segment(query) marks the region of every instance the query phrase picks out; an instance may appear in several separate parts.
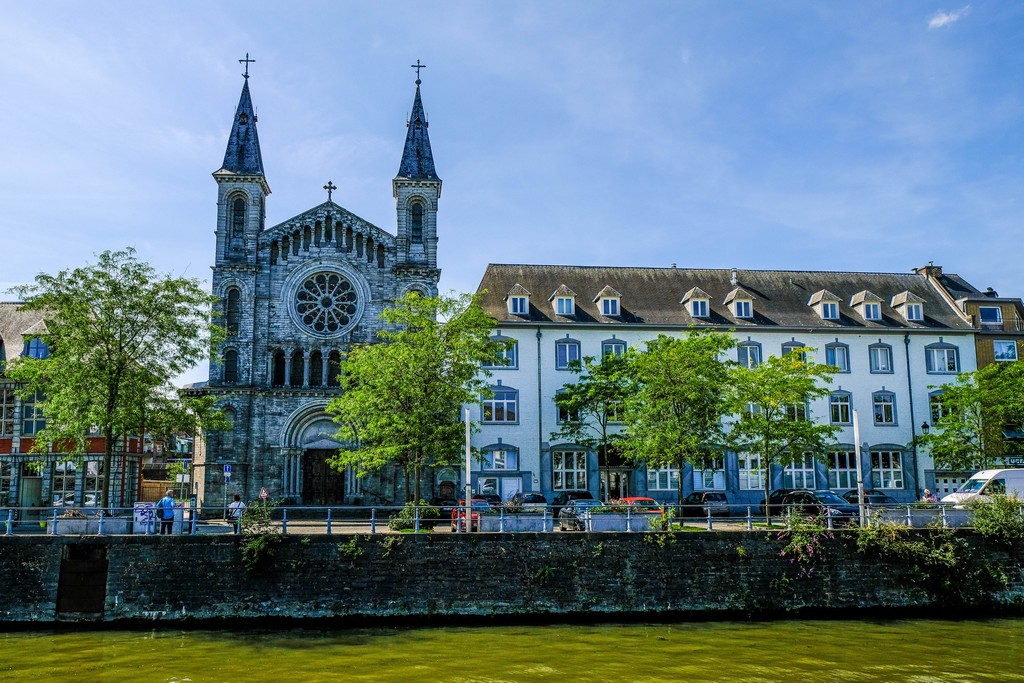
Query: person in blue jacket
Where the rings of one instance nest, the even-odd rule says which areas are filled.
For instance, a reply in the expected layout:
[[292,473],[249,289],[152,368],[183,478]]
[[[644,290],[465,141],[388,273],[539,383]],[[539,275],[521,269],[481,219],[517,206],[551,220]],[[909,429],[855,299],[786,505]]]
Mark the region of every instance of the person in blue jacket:
[[161,524],[160,531],[160,535],[173,533],[173,528],[175,509],[175,502],[172,489],[168,489],[165,496],[156,504],[156,515]]

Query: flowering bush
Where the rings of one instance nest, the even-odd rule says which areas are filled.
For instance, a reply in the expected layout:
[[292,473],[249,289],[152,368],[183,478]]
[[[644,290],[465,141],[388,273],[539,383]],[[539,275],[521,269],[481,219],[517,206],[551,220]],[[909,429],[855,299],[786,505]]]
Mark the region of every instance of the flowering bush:
[[780,552],[780,556],[788,558],[791,564],[799,567],[798,578],[810,576],[818,563],[824,560],[826,553],[826,543],[835,537],[822,519],[815,516],[808,516],[792,510],[786,517],[786,529],[780,532],[777,537],[780,541],[786,540],[786,544]]

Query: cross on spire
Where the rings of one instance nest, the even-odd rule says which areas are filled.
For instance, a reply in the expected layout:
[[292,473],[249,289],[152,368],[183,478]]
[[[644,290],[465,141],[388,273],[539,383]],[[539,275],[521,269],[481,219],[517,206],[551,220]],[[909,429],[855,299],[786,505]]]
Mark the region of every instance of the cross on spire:
[[328,191],[328,201],[331,201],[332,193],[334,190],[339,189],[333,183],[330,179],[327,184],[322,188]]
[[417,78],[415,82],[417,86],[421,84],[420,75],[420,71],[422,68],[426,68],[426,65],[421,64],[419,59],[417,59],[417,63],[413,65],[410,65],[410,67],[416,69]]
[[244,63],[245,67],[244,78],[248,79],[249,77],[248,69],[248,65],[257,61],[249,58],[249,53],[246,53],[245,59],[240,59],[238,63]]

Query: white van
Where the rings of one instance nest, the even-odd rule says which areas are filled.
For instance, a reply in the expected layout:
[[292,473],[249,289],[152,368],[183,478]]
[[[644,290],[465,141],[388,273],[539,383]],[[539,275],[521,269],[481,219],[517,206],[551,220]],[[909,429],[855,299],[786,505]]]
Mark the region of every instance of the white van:
[[985,500],[989,495],[1002,494],[1024,500],[1024,468],[1018,469],[996,469],[986,470],[976,473],[955,492],[944,497],[940,502],[961,505],[975,499]]

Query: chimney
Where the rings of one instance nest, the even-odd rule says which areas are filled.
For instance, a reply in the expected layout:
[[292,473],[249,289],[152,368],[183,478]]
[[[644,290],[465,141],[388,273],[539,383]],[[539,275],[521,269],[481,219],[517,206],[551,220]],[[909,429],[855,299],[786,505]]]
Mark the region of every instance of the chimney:
[[928,265],[921,267],[912,269],[917,274],[927,277],[933,277],[937,278],[942,276],[942,266],[936,266],[933,261],[929,261]]
[[998,292],[993,289],[992,287],[988,287],[984,293],[983,292],[984,296],[991,298],[998,298]]
[[737,269],[733,268],[732,271],[730,283],[732,286],[736,286],[738,284],[737,275]]

